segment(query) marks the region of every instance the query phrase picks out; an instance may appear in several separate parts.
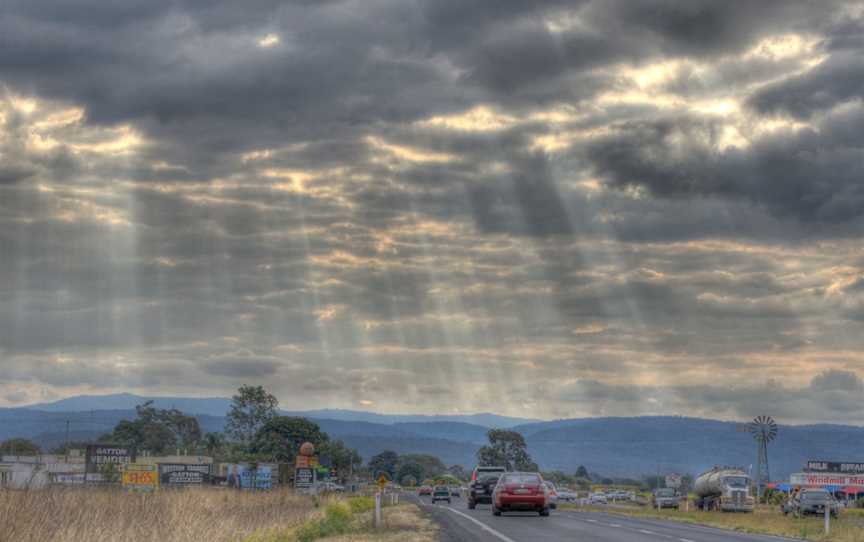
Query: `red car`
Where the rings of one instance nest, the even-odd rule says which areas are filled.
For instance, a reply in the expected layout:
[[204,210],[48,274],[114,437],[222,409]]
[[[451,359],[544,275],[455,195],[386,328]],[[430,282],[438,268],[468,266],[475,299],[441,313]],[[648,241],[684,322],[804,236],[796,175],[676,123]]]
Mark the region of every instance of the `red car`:
[[503,474],[495,487],[492,498],[493,515],[500,516],[502,512],[518,510],[523,511],[537,511],[542,516],[549,516],[550,502],[548,491],[539,473],[512,472]]
[[432,492],[433,488],[429,486],[423,486],[419,488],[418,495],[421,496],[428,495],[432,495]]

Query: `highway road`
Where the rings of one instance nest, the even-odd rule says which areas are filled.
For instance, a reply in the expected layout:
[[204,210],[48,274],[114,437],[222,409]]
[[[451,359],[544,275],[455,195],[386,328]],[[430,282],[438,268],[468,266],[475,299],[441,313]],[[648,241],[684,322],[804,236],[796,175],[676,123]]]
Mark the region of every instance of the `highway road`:
[[580,512],[569,510],[553,511],[551,517],[543,518],[536,514],[520,513],[505,514],[500,517],[493,516],[489,507],[482,505],[474,510],[468,510],[463,499],[455,499],[451,505],[440,503],[432,505],[427,498],[419,498],[421,508],[441,526],[441,542],[545,542],[577,540],[583,542],[773,542],[794,540],[779,537],[747,534],[688,524],[657,520],[645,520],[592,512]]

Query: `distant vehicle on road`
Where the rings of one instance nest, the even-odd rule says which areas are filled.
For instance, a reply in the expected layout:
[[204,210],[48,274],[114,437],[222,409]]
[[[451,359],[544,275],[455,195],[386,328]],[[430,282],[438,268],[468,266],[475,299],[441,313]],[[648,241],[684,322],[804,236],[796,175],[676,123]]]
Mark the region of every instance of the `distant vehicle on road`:
[[652,495],[652,508],[671,508],[678,509],[680,499],[673,488],[657,488]]
[[558,502],[567,502],[572,503],[578,501],[578,497],[577,493],[573,491],[568,488],[558,488]]
[[553,510],[557,508],[557,504],[559,499],[559,495],[557,490],[555,486],[552,482],[548,481],[543,481],[547,491],[549,502],[549,507]]
[[803,517],[809,515],[823,516],[827,507],[831,515],[835,518],[839,516],[840,505],[826,489],[805,489],[794,495],[783,505],[781,509],[785,515],[790,514],[797,518]]
[[453,497],[460,498],[461,496],[461,489],[458,487],[452,487],[450,488],[451,496]]
[[420,496],[431,495],[432,493],[433,488],[430,486],[421,486],[418,491],[418,495]]
[[501,475],[494,490],[492,498],[492,511],[495,516],[499,516],[504,512],[513,510],[530,511],[537,511],[541,517],[550,515],[549,491],[539,473],[515,472],[510,472]]
[[433,504],[438,501],[446,501],[449,505],[451,502],[451,494],[449,486],[436,486],[433,491],[431,500]]
[[475,509],[477,504],[492,504],[492,494],[499,477],[507,470],[503,467],[495,466],[477,466],[472,473],[468,496],[467,503],[469,509]]
[[601,492],[597,492],[589,495],[589,504],[607,504],[608,500],[606,494]]
[[710,510],[752,512],[755,505],[755,499],[750,494],[751,478],[740,468],[715,467],[697,477],[694,483],[694,492],[696,496],[696,507],[704,511]]

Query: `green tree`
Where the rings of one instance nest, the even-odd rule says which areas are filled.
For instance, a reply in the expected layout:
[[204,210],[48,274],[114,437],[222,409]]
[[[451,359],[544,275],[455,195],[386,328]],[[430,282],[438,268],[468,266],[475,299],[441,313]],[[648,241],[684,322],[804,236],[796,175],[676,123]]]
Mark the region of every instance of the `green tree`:
[[400,461],[395,477],[395,479],[399,484],[409,486],[412,482],[415,484],[425,479],[423,466],[415,461]]
[[265,424],[277,415],[278,400],[261,386],[240,386],[237,394],[232,397],[232,403],[227,415],[226,430],[227,434],[237,441],[248,446]]
[[577,478],[581,478],[590,479],[590,477],[589,473],[586,468],[582,465],[580,465],[577,469],[575,475]]
[[14,438],[1,442],[0,443],[0,455],[4,454],[9,455],[37,455],[41,453],[40,447],[28,439],[20,438]]
[[357,451],[346,446],[342,440],[327,440],[319,445],[317,452],[321,460],[328,459],[332,467],[336,469],[338,478],[344,480],[352,473],[356,472],[362,464],[362,459]]
[[504,466],[507,470],[524,471],[535,471],[539,468],[533,461],[527,451],[527,444],[522,435],[515,431],[496,429],[490,429],[487,434],[490,444],[480,448],[477,453],[479,465]]
[[415,463],[421,466],[423,473],[423,478],[432,478],[447,472],[447,468],[439,458],[429,454],[405,454],[400,456],[399,457],[399,464],[408,463]]
[[384,472],[392,480],[394,477],[398,468],[399,460],[399,455],[395,452],[390,450],[386,450],[370,458],[368,465],[369,465],[369,469],[373,476],[377,476],[379,472]]
[[454,464],[447,468],[447,472],[451,475],[463,481],[469,480],[469,474],[462,465]]
[[222,456],[225,450],[226,444],[225,438],[223,434],[218,432],[207,432],[204,436],[201,442],[201,447],[207,456],[216,458]]
[[165,410],[152,407],[152,400],[140,405],[136,406],[137,419],[133,420],[122,420],[116,425],[112,433],[100,437],[99,441],[110,442],[145,449],[155,454],[163,454],[170,453],[179,448],[186,450],[195,450],[201,438],[201,431],[197,419],[193,416],[188,416],[176,409]]
[[328,435],[320,430],[318,425],[304,418],[298,417],[275,416],[266,421],[254,436],[249,451],[259,457],[284,462],[293,462],[299,450],[300,445],[305,442],[310,442],[317,448],[328,440]]

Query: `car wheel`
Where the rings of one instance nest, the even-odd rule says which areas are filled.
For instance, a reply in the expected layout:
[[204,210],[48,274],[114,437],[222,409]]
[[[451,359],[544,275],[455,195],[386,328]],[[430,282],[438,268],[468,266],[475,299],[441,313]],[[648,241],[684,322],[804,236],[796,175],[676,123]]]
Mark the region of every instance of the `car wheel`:
[[549,508],[545,508],[541,510],[540,509],[539,515],[542,517],[546,517],[550,516],[550,512]]
[[467,504],[468,505],[468,509],[472,510],[476,508],[476,503],[473,501],[469,500]]

